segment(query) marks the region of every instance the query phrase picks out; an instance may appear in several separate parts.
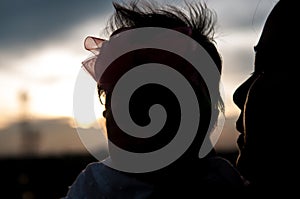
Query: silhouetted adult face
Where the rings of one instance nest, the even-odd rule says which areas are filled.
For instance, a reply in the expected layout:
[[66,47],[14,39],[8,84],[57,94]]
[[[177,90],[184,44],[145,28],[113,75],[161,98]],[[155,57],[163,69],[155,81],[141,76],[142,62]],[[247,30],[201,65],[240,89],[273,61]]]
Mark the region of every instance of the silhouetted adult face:
[[293,42],[288,39],[293,32],[285,28],[291,28],[290,23],[296,20],[295,15],[290,9],[292,5],[288,4],[287,1],[281,1],[277,3],[268,17],[259,41],[255,49],[255,61],[254,72],[235,92],[233,98],[235,103],[241,111],[240,115],[236,123],[237,130],[241,133],[237,141],[240,152],[237,162],[237,165],[243,175],[250,180],[259,183],[263,183],[263,181],[270,181],[269,177],[273,178],[278,177],[284,172],[277,172],[285,168],[286,162],[293,146],[290,135],[294,131],[296,131],[296,127],[290,124],[295,122],[293,115],[295,111],[290,105],[297,104],[296,100],[297,80],[295,69],[295,51],[292,50],[294,46]]

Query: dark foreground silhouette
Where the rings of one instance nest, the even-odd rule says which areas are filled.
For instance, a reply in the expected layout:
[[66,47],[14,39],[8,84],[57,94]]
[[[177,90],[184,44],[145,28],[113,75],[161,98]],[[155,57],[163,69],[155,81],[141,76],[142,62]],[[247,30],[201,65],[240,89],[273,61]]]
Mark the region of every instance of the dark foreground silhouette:
[[[89,163],[97,161],[94,157],[88,154],[82,154],[78,155],[67,155],[43,157],[9,157],[0,159],[0,186],[1,193],[0,198],[19,199],[58,199],[64,196],[68,188],[77,176],[79,172],[83,170],[86,166]],[[237,152],[233,151],[234,152],[225,152],[219,154],[222,156],[233,162],[236,158]]]

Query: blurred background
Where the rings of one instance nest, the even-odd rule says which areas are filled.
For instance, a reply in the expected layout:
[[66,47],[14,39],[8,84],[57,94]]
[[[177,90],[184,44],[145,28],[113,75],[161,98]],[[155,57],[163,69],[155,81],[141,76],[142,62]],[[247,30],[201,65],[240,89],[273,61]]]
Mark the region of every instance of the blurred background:
[[[83,40],[89,35],[98,37],[107,38],[103,33],[106,22],[113,12],[112,0],[92,0],[88,1],[74,0],[0,0],[0,143],[0,190],[6,198],[34,199],[39,198],[58,198],[65,195],[69,185],[73,182],[80,171],[90,162],[98,160],[91,153],[97,153],[98,158],[105,158],[107,154],[105,137],[102,133],[101,107],[96,98],[95,91],[95,112],[96,118],[79,118],[75,121],[73,117],[73,92],[78,75],[81,71],[81,62],[92,54],[83,49]],[[271,0],[206,0],[207,5],[217,13],[218,17],[216,36],[217,47],[223,59],[222,83],[226,108],[226,118],[224,128],[216,146],[219,152],[234,162],[237,153],[236,140],[238,134],[234,127],[239,111],[232,101],[232,95],[234,91],[252,72],[254,57],[253,47],[257,42],[267,16],[277,1]],[[93,146],[87,150],[78,134],[86,131],[95,135]],[[159,0],[163,3],[170,3],[179,6],[184,1],[168,0]],[[87,82],[90,77],[86,74]]]

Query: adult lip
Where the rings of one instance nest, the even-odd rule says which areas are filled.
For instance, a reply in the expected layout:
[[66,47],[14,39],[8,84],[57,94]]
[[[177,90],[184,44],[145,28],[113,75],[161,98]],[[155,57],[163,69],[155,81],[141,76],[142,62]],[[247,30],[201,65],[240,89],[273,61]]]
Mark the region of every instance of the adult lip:
[[237,142],[239,149],[243,148],[244,144],[244,133],[243,118],[243,114],[242,112],[239,116],[239,117],[236,122],[236,130],[240,132],[240,133],[237,139]]

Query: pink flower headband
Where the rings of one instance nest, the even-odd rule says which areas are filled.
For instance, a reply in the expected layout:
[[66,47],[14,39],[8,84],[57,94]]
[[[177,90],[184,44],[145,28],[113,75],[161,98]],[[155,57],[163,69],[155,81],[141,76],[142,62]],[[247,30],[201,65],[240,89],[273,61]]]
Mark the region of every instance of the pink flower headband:
[[93,53],[95,55],[83,61],[82,64],[83,68],[91,75],[96,82],[98,81],[95,70],[96,62],[97,59],[99,54],[100,54],[100,50],[104,42],[106,42],[106,40],[90,36],[88,36],[84,41],[84,45],[85,49]]

